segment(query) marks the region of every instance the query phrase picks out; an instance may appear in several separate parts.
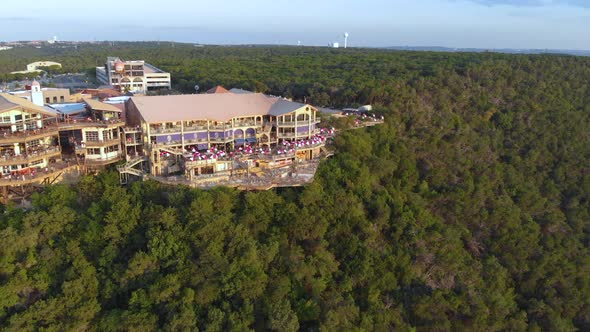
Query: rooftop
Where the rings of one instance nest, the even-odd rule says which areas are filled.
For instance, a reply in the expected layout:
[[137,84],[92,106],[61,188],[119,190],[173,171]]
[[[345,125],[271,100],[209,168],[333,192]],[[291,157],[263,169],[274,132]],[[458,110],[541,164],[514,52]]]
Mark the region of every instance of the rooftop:
[[110,104],[100,102],[96,100],[85,98],[83,98],[83,102],[91,108],[91,109],[101,111],[117,112],[121,112],[121,110],[115,106]]
[[206,93],[212,94],[219,93],[229,93],[229,91],[225,88],[222,86],[218,85],[218,86],[212,88],[206,91]]
[[48,106],[58,111],[63,114],[68,115],[80,113],[86,111],[86,108],[84,103],[64,103],[60,104],[51,104]]
[[25,111],[29,111],[37,112],[51,116],[55,116],[55,114],[42,107],[39,106],[26,99],[20,97],[5,93],[0,93],[0,113],[8,111],[15,109],[20,108]]
[[252,94],[255,93],[251,91],[238,88],[232,88],[228,91],[235,94]]
[[260,93],[244,94],[222,93],[220,94],[201,94],[133,97],[131,99],[146,122],[150,123],[171,121],[200,120],[227,121],[233,118],[260,115],[271,115],[275,116],[289,113],[306,105],[274,97],[270,97]]
[[150,64],[146,63],[144,63],[144,72],[147,73],[165,73],[164,71]]

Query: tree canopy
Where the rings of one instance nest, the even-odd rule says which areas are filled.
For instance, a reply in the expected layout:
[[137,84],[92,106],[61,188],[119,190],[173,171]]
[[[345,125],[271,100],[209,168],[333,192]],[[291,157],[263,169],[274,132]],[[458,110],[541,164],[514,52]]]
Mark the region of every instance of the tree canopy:
[[[34,196],[29,211],[6,205],[0,215],[0,325],[5,330],[49,330],[134,331],[176,330],[377,331],[386,330],[569,331],[590,329],[590,97],[590,59],[574,56],[424,53],[353,49],[342,50],[284,47],[198,47],[180,44],[173,49],[153,44],[122,44],[116,49],[101,46],[57,51],[54,58],[67,68],[84,69],[109,55],[146,60],[173,73],[176,89],[189,91],[195,83],[243,87],[331,106],[371,103],[387,119],[384,125],[341,133],[334,141],[336,156],[322,162],[311,186],[252,193],[217,187],[208,191],[168,186],[150,181],[120,187],[115,171],[86,177],[76,186],[54,185]],[[8,61],[4,55],[25,51],[16,49],[1,53],[0,68]]]

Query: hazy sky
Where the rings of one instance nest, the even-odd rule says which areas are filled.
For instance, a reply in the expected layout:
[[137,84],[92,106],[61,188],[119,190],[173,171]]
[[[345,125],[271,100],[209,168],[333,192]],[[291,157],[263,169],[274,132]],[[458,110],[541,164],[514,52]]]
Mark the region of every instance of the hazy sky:
[[55,35],[61,40],[169,40],[215,44],[247,44],[252,43],[283,44],[326,45],[330,42],[342,41],[342,34],[346,31],[350,33],[349,46],[430,46],[500,48],[590,49],[590,0],[327,0],[226,0],[222,1],[178,0],[150,1],[124,0],[102,0],[95,3],[76,0],[44,0],[40,1],[8,1],[2,4],[0,15],[0,41],[48,39]]

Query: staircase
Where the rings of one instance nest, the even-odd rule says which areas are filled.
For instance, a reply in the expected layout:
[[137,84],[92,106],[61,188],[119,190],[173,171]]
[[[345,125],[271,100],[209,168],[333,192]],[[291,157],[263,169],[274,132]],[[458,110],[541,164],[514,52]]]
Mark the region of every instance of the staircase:
[[182,155],[186,152],[181,149],[171,147],[161,146],[156,147],[161,151],[167,152],[176,155]]
[[322,154],[327,158],[333,156],[334,154],[334,152],[328,149],[324,146],[323,145],[320,149],[321,153]]
[[146,157],[142,156],[131,158],[126,164],[117,166],[117,169],[120,174],[122,184],[126,183],[128,175],[134,175],[139,177],[143,177],[144,173],[142,169],[134,168],[135,166],[139,165],[143,162],[146,161]]

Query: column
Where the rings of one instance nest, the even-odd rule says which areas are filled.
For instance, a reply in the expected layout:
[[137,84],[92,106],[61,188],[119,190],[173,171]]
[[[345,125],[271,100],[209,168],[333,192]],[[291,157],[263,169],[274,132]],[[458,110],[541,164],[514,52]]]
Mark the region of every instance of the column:
[[294,121],[295,125],[295,131],[294,129],[295,135],[294,140],[297,140],[298,134],[298,126],[297,117],[297,113],[296,111],[294,115],[295,117],[295,123]]

